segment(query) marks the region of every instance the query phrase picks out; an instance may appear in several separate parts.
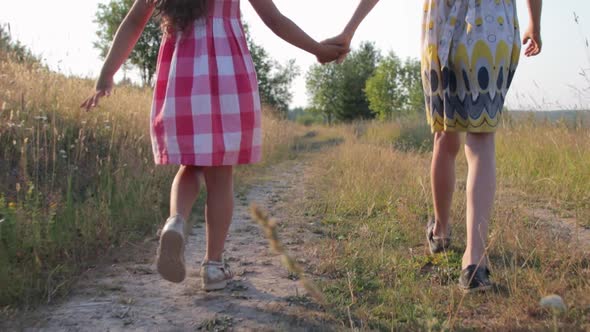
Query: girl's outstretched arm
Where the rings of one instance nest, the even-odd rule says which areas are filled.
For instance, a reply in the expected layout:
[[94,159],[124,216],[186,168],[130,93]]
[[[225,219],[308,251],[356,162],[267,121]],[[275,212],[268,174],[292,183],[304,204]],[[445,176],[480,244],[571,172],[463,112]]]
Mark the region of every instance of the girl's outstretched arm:
[[97,106],[100,98],[109,95],[113,87],[113,77],[118,70],[128,57],[137,42],[153,12],[154,8],[153,2],[149,0],[136,0],[129,12],[122,22],[116,33],[112,44],[104,63],[98,79],[96,83],[95,92],[80,105],[88,111],[92,108]]
[[359,26],[380,0],[361,0],[361,1],[355,12],[347,25],[341,34],[345,38],[347,39],[349,45],[354,36],[356,31]]
[[523,36],[523,44],[528,45],[525,51],[525,56],[535,56],[539,54],[542,49],[541,24],[542,0],[528,0],[528,4],[530,21],[529,25]]
[[349,22],[344,29],[341,34],[335,37],[328,39],[322,43],[341,45],[347,48],[349,48],[352,40],[357,29],[362,22],[366,17],[372,10],[379,1],[380,0],[361,0],[355,12]]
[[335,60],[343,54],[349,51],[347,48],[337,45],[323,45],[319,43],[312,38],[301,29],[293,22],[282,14],[275,5],[272,0],[250,0],[250,2],[257,13],[268,27],[277,35],[284,40],[293,45],[317,56],[318,60],[322,63],[330,62]]

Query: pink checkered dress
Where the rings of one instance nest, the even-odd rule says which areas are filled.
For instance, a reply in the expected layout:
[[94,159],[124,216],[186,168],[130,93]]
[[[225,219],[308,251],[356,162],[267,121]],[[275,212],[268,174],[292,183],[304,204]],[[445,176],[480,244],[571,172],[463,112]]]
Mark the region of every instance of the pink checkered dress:
[[261,107],[254,65],[248,49],[240,16],[240,0],[211,0],[209,16],[197,21],[183,33],[163,37],[157,64],[157,78],[151,116],[151,132],[153,151],[156,164],[175,164],[209,166],[248,164],[258,162],[261,157]]

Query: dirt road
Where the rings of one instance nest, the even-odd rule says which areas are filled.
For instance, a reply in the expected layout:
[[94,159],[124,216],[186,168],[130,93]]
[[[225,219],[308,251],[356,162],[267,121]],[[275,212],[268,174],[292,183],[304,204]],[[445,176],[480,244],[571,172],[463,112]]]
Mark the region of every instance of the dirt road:
[[169,283],[160,278],[155,269],[154,258],[157,242],[151,241],[121,254],[113,263],[98,267],[85,273],[67,298],[2,324],[9,330],[76,331],[115,331],[126,330],[149,331],[189,331],[201,330],[222,331],[331,330],[321,309],[308,298],[294,276],[289,274],[281,265],[279,258],[269,252],[267,242],[259,228],[251,222],[248,209],[251,202],[255,202],[279,220],[281,224],[281,235],[290,251],[297,251],[314,236],[305,226],[293,219],[285,205],[292,200],[302,196],[304,190],[302,178],[305,173],[305,164],[300,161],[289,161],[271,168],[261,181],[237,196],[234,219],[227,245],[226,259],[237,276],[228,289],[218,292],[206,293],[200,289],[199,264],[205,249],[205,230],[202,223],[192,229],[188,242],[186,253],[188,276],[182,284]]

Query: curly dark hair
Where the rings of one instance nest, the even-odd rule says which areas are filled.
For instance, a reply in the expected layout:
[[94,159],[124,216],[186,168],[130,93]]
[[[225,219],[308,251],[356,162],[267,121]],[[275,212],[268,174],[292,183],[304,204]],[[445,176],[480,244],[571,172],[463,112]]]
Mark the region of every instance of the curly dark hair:
[[154,2],[157,14],[161,16],[162,28],[164,32],[170,33],[179,31],[183,31],[196,20],[206,15],[208,10],[208,0],[151,0]]

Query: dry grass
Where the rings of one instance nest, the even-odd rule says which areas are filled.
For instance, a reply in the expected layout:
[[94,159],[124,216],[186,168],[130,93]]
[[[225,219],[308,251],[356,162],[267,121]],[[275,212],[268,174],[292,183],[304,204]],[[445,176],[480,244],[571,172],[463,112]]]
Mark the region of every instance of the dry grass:
[[[429,144],[429,134],[411,139],[412,145],[399,145],[406,124],[363,123],[340,128],[345,143],[316,159],[314,169],[324,170],[313,175],[311,192],[315,193],[305,207],[320,217],[327,236],[319,245],[325,254],[317,270],[325,276],[324,291],[334,311],[344,322],[349,323],[348,309],[353,313],[352,327],[383,330],[510,329],[538,330],[554,328],[553,315],[537,305],[543,296],[554,293],[562,295],[570,309],[558,317],[559,327],[568,330],[582,330],[590,328],[590,264],[586,255],[574,250],[575,244],[567,241],[549,227],[543,226],[531,213],[531,205],[541,202],[558,212],[587,211],[589,187],[589,129],[572,129],[546,124],[530,124],[528,130],[517,126],[503,130],[499,135],[498,151],[500,180],[497,203],[491,229],[489,252],[494,280],[500,285],[494,293],[464,297],[456,286],[464,244],[465,184],[465,161],[460,157],[457,191],[453,211],[455,246],[450,253],[433,256],[428,255],[424,240],[426,219],[432,214],[429,174],[430,153],[419,152]],[[553,179],[547,184],[540,179]]]
[[[119,87],[111,98],[105,99],[100,108],[90,113],[82,112],[78,107],[81,100],[92,90],[93,82],[56,74],[36,65],[24,65],[0,56],[0,286],[0,306],[35,304],[41,300],[50,301],[67,290],[74,276],[98,258],[107,254],[111,249],[152,236],[167,214],[169,188],[176,166],[154,167],[149,134],[149,112],[151,105],[151,90],[131,87]],[[264,116],[264,166],[289,157],[299,129],[284,122]],[[236,172],[241,179],[255,176],[255,167],[245,167]]]
[[557,213],[565,217],[574,217],[583,225],[590,227],[590,130],[586,127],[577,126],[570,128],[564,123],[553,123],[535,124],[528,123],[512,125],[498,136],[498,156],[499,178],[505,182],[505,186],[516,189],[526,196],[529,201],[538,200],[543,205],[552,209]]
[[315,301],[321,304],[325,304],[326,302],[324,297],[315,284],[311,280],[307,278],[303,269],[295,259],[289,254],[279,238],[276,220],[271,219],[265,212],[255,205],[252,205],[250,210],[253,221],[257,223],[263,230],[269,242],[269,245],[273,252],[281,256],[281,260],[283,264],[289,272],[295,274],[303,287]]
[[[466,329],[553,329],[555,324],[551,313],[537,305],[542,297],[556,292],[567,301],[568,311],[556,318],[560,328],[567,330],[590,329],[590,263],[586,255],[572,249],[572,245],[532,213],[537,207],[588,225],[590,206],[590,129],[559,124],[509,123],[498,137],[499,195],[491,230],[489,254],[498,291],[487,294],[464,297],[456,288],[464,235],[464,181],[459,180],[453,213],[456,247],[446,255],[427,256],[423,240],[425,220],[432,214],[428,168],[431,139],[427,128],[415,121],[358,124],[329,128],[318,128],[302,141],[303,128],[276,119],[264,117],[265,166],[298,155],[296,151],[330,146],[314,159],[316,174],[311,174],[312,196],[305,203],[310,215],[320,216],[325,238],[320,242],[321,262],[317,269],[324,277],[322,285],[328,308],[352,328],[423,330]],[[0,288],[0,305],[29,304],[53,299],[67,289],[72,277],[93,260],[114,248],[152,235],[167,213],[167,193],[175,167],[153,167],[148,127],[151,91],[123,86],[95,112],[88,114],[79,111],[78,102],[92,87],[91,81],[64,77],[39,68],[1,60],[0,69],[0,285],[12,285]],[[237,173],[241,185],[257,179],[256,167],[242,167]],[[460,158],[458,179],[465,177],[465,161]]]

